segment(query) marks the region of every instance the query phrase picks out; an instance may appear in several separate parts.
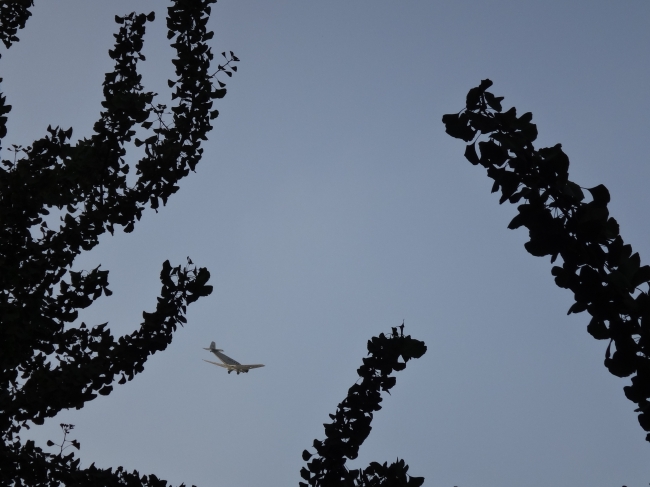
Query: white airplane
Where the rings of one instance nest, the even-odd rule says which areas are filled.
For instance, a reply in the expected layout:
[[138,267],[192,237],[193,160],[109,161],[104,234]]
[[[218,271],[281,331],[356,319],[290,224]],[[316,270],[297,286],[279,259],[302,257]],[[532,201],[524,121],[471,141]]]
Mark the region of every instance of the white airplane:
[[265,367],[261,364],[243,365],[233,359],[222,353],[224,351],[220,349],[216,349],[215,342],[211,342],[209,349],[208,347],[203,349],[208,350],[217,356],[222,363],[213,362],[208,360],[203,360],[209,363],[228,369],[229,374],[233,371],[237,371],[237,374],[244,373],[248,373],[249,370],[254,368]]

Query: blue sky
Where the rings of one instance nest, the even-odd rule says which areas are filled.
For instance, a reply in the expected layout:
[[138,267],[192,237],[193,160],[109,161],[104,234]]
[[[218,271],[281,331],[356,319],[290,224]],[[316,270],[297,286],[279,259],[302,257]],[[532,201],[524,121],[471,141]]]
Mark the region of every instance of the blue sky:
[[[79,411],[66,411],[28,434],[33,438],[60,440],[59,422],[73,423],[83,465],[122,466],[188,485],[297,485],[303,449],[324,435],[322,425],[355,380],[368,338],[405,320],[407,332],[428,343],[428,354],[406,367],[373,423],[373,430],[354,466],[402,457],[429,486],[641,486],[650,482],[649,445],[622,390],[629,380],[612,377],[603,365],[605,346],[586,333],[587,314],[566,316],[573,296],[554,285],[548,260],[531,257],[523,248],[526,233],[505,228],[517,209],[499,203],[482,168],[472,166],[463,158],[464,144],[446,135],[440,117],[463,108],[466,91],[487,77],[496,82],[491,91],[505,97],[504,106],[532,112],[539,129],[538,148],[561,143],[571,160],[571,178],[585,188],[604,183],[612,193],[611,213],[619,221],[623,238],[646,260],[650,252],[647,133],[650,126],[650,6],[647,2],[505,1],[375,1],[220,0],[213,12],[214,51],[231,50],[241,59],[198,169],[162,211],[147,213],[133,233],[104,237],[100,246],[78,260],[76,268],[107,267],[113,293],[82,314],[88,324],[108,322],[115,335],[129,333],[155,305],[162,261],[182,264],[186,256],[211,270],[214,294],[195,303],[169,349],[148,360],[144,373]],[[158,19],[148,28],[142,70],[146,87],[170,104],[166,81],[173,73],[164,25],[165,1],[39,1],[17,45],[2,53],[2,89],[13,108],[4,144],[27,144],[44,133],[48,124],[74,128],[74,137],[87,137],[100,110],[102,77],[109,69],[114,14],[156,11]],[[211,340],[236,360],[267,366],[237,377],[202,361]]]

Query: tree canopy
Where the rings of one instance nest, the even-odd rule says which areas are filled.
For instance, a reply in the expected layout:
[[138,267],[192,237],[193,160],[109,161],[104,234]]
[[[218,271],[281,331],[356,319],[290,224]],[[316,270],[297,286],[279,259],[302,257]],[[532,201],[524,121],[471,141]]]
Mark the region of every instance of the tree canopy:
[[[98,245],[101,234],[132,230],[148,207],[156,211],[179,189],[180,181],[196,168],[203,154],[202,146],[218,113],[212,105],[227,94],[223,77],[237,72],[235,53],[222,52],[223,63],[211,68],[214,57],[208,43],[214,34],[206,29],[214,0],[174,0],[167,14],[168,39],[175,50],[175,78],[168,81],[174,106],[156,104],[154,92],[145,91],[138,69],[147,23],[155,21],[155,13],[118,16],[114,48],[108,51],[115,68],[104,77],[102,111],[91,136],[72,142],[72,128],[47,127],[46,134],[27,147],[8,146],[14,157],[0,161],[0,432],[0,479],[9,485],[167,485],[158,477],[118,468],[82,467],[73,454],[79,443],[69,437],[74,425],[62,424],[64,435],[57,454],[48,453],[32,441],[22,441],[21,433],[66,409],[81,408],[142,372],[147,358],[169,346],[179,325],[183,326],[188,305],[212,292],[209,270],[197,266],[188,258],[187,266],[163,262],[160,277],[162,287],[154,311],[143,312],[143,321],[133,333],[114,338],[107,324],[78,323],[79,312],[110,292],[107,270],[72,271],[76,257]],[[608,215],[609,191],[602,185],[585,189],[568,179],[569,161],[560,144],[550,148],[534,149],[537,130],[529,112],[517,117],[516,109],[502,110],[502,99],[487,91],[493,82],[486,80],[468,92],[464,110],[442,117],[448,134],[468,143],[464,155],[473,165],[483,165],[494,182],[493,192],[501,191],[500,202],[520,203],[509,228],[527,227],[530,239],[524,247],[534,256],[550,256],[556,284],[573,292],[575,300],[568,313],[588,312],[592,317],[586,330],[596,339],[608,341],[604,365],[617,377],[633,377],[623,391],[636,404],[640,426],[650,433],[650,363],[646,349],[650,324],[649,266],[642,266],[638,255],[622,240],[616,220]],[[358,372],[361,380],[352,386],[325,428],[325,437],[303,452],[302,486],[420,486],[425,479],[410,476],[404,459],[355,469],[348,466],[370,433],[374,413],[381,409],[381,392],[389,392],[397,380],[390,374],[404,369],[409,360],[423,356],[426,345],[403,333],[403,325],[368,341],[368,354]],[[11,0],[0,3],[0,39],[9,49],[31,15],[32,0]],[[0,95],[0,140],[6,136],[10,104]],[[145,155],[134,164],[126,156],[130,146],[141,147]]]
[[424,342],[403,335],[404,323],[398,328],[392,328],[392,333],[387,336],[383,333],[369,340],[367,346],[369,357],[363,359],[363,365],[357,370],[361,380],[350,388],[347,396],[339,405],[335,414],[329,414],[333,422],[325,425],[325,441],[314,440],[313,446],[318,456],[310,461],[314,455],[307,450],[303,450],[303,459],[309,464],[301,469],[301,477],[308,482],[300,482],[300,487],[372,487],[376,486],[391,487],[418,487],[424,483],[424,477],[412,477],[406,473],[409,468],[403,460],[397,459],[393,464],[373,462],[364,469],[348,469],[346,465],[347,459],[353,460],[357,458],[359,449],[370,433],[373,413],[381,409],[381,391],[389,392],[396,383],[396,378],[389,375],[394,371],[404,370],[409,360],[421,357],[427,351]]
[[[68,438],[75,426],[62,423],[63,437],[60,444],[48,440],[47,447],[59,446],[59,453],[48,453],[31,441],[21,441],[20,432],[66,409],[83,407],[88,402],[111,393],[115,382],[122,385],[144,370],[144,363],[152,354],[167,349],[178,326],[184,324],[187,305],[212,292],[207,269],[195,267],[189,257],[187,267],[164,262],[160,275],[162,289],[154,312],[143,312],[143,322],[135,332],[115,339],[106,323],[95,325],[77,322],[79,313],[103,295],[110,296],[108,270],[72,271],[74,258],[98,245],[100,235],[121,229],[130,233],[148,206],[155,210],[179,189],[178,182],[196,168],[203,151],[201,147],[217,114],[212,101],[226,96],[225,83],[218,78],[219,72],[231,77],[238,59],[231,51],[212,73],[213,54],[207,43],[214,35],[206,27],[214,0],[176,0],[167,12],[168,37],[176,51],[176,79],[167,81],[176,104],[170,108],[154,103],[155,93],[145,91],[137,70],[147,23],[155,20],[154,12],[114,18],[120,27],[109,55],[115,61],[114,70],[104,75],[102,111],[90,137],[71,143],[72,129],[47,128],[47,134],[28,147],[12,146],[13,160],[4,159],[0,168],[0,317],[0,429],[2,433],[0,475],[3,485],[96,485],[165,486],[167,481],[121,467],[104,469],[91,465],[83,469],[73,450],[81,447],[77,440]],[[369,356],[358,370],[361,382],[354,385],[325,429],[326,440],[313,442],[317,455],[300,474],[312,486],[347,485],[420,486],[425,479],[409,476],[403,459],[390,464],[373,462],[364,470],[348,470],[345,459],[354,459],[370,432],[373,413],[381,409],[381,391],[389,392],[397,380],[389,374],[404,369],[407,361],[425,354],[425,343],[403,335],[403,325],[368,341]],[[0,35],[6,47],[19,40],[16,34],[29,18],[32,0],[0,3]],[[129,144],[144,148],[145,155],[134,166],[135,178],[126,177],[132,170],[125,158]],[[0,117],[0,139],[6,135],[7,116]],[[0,115],[6,115],[11,109],[0,96]],[[312,455],[305,450],[303,460],[308,461]]]
[[[492,192],[501,191],[500,203],[519,203],[518,213],[508,225],[509,229],[528,228],[529,240],[524,246],[530,254],[540,257],[549,256],[552,264],[560,257],[562,265],[555,265],[551,271],[557,285],[573,291],[575,302],[568,310],[568,314],[587,311],[592,317],[586,330],[597,340],[608,340],[604,364],[613,375],[620,377],[632,376],[631,385],[623,387],[626,397],[637,404],[638,420],[644,431],[650,431],[650,299],[648,286],[650,282],[650,266],[641,264],[640,257],[620,236],[618,223],[609,213],[610,192],[602,184],[592,188],[583,188],[569,179],[569,159],[559,144],[549,148],[535,149],[533,144],[538,133],[530,112],[518,116],[515,107],[503,112],[502,99],[487,91],[494,83],[486,79],[467,93],[465,108],[458,113],[444,115],[442,120],[449,135],[467,142],[465,156],[469,162],[486,168],[488,177],[494,180]],[[650,432],[645,439],[650,441]]]
[[[168,9],[167,36],[176,52],[174,60],[176,78],[169,81],[174,107],[154,103],[155,93],[145,91],[136,67],[145,59],[141,52],[147,22],[154,22],[155,14],[134,14],[114,18],[120,27],[109,55],[114,61],[114,70],[104,75],[102,111],[93,128],[93,135],[71,144],[72,128],[48,127],[46,135],[28,147],[12,146],[15,158],[2,160],[0,171],[0,350],[0,430],[2,434],[0,473],[16,485],[166,485],[153,475],[141,477],[137,472],[89,467],[82,470],[72,454],[49,455],[31,441],[22,442],[19,433],[31,423],[38,425],[66,408],[81,408],[99,395],[110,395],[116,378],[121,385],[143,371],[147,357],[168,347],[178,326],[184,324],[187,305],[212,292],[207,269],[195,267],[188,257],[188,267],[164,262],[160,275],[162,287],[154,312],[143,312],[143,322],[134,333],[115,338],[106,324],[77,324],[78,310],[86,308],[103,295],[110,295],[107,271],[99,267],[81,273],[70,270],[76,256],[97,246],[101,234],[121,228],[130,233],[147,206],[155,210],[179,189],[178,182],[194,170],[203,155],[201,146],[217,113],[212,103],[226,94],[225,83],[217,78],[219,74],[231,76],[238,58],[232,53],[223,53],[224,64],[211,69],[213,54],[207,43],[214,36],[206,27],[214,0],[176,0]],[[19,39],[16,34],[30,16],[31,0],[0,3],[0,37],[7,48]],[[127,145],[143,146],[145,155],[131,168],[125,157]],[[0,136],[6,136],[6,115],[12,108],[0,97]],[[136,172],[132,182],[126,178],[132,169]],[[58,215],[60,224],[51,223]]]

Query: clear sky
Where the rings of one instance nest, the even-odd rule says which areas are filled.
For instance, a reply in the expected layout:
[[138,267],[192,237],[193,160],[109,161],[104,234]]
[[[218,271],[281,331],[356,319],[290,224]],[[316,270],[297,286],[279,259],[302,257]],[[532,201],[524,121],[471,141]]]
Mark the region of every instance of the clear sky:
[[[612,193],[611,213],[620,223],[622,236],[647,262],[650,255],[648,132],[650,128],[650,2],[567,1],[221,0],[213,9],[214,51],[231,50],[242,60],[232,80],[198,170],[181,183],[181,190],[160,213],[148,212],[132,234],[107,235],[96,249],[79,259],[76,268],[107,267],[114,294],[82,313],[88,324],[108,322],[115,335],[130,333],[155,306],[162,261],[181,264],[187,256],[211,271],[214,293],[190,307],[187,326],[179,330],[170,348],[148,360],[143,374],[80,410],[64,412],[28,434],[42,442],[61,439],[59,422],[73,423],[83,465],[119,466],[157,475],[176,484],[251,486],[298,485],[302,450],[324,435],[322,425],[355,380],[368,338],[405,320],[407,333],[426,342],[429,352],[397,375],[397,385],[373,421],[373,430],[354,466],[403,458],[427,486],[642,486],[650,482],[650,446],[622,389],[630,380],[612,377],[603,365],[606,342],[596,341],[586,332],[587,314],[566,316],[573,296],[553,283],[548,259],[533,258],[523,249],[526,233],[505,228],[517,209],[499,204],[484,171],[463,159],[464,143],[445,134],[441,116],[462,109],[467,90],[488,77],[495,82],[491,92],[505,96],[504,106],[533,112],[539,131],[538,148],[561,142],[571,160],[571,178],[585,188],[604,183]],[[50,125],[74,128],[73,138],[88,136],[100,110],[102,74],[110,70],[114,14],[157,11],[145,39],[144,83],[169,104],[167,80],[173,73],[164,20],[166,1],[38,0],[19,43],[1,54],[2,89],[12,107],[5,144],[29,144]],[[265,363],[266,367],[237,377],[202,361],[211,357],[203,349],[212,341],[241,363]]]

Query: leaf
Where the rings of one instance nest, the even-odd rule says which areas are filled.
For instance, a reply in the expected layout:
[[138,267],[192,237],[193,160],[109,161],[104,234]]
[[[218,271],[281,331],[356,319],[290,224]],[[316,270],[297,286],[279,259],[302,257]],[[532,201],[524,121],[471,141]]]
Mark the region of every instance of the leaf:
[[47,442],[47,446],[50,447],[54,445],[55,445],[53,441],[49,440]]
[[575,302],[569,309],[567,313],[567,315],[573,313],[580,313],[586,310],[588,305],[587,303],[581,302]]
[[408,487],[418,487],[422,486],[426,478],[422,477],[410,477],[409,481],[408,482]]
[[631,281],[632,285],[635,287],[643,283],[650,281],[650,266],[644,265],[638,269]]
[[302,458],[304,461],[308,461],[312,456],[313,455],[306,450],[305,449],[302,453]]
[[620,229],[619,225],[616,220],[612,217],[611,217],[607,220],[606,229],[606,237],[609,239],[613,239],[617,237],[619,235]]
[[466,106],[467,110],[474,110],[479,107],[480,99],[483,94],[493,83],[490,79],[482,80],[479,86],[471,89],[469,91],[466,98]]
[[488,167],[489,165],[500,166],[504,164],[508,159],[508,153],[502,146],[498,145],[492,140],[478,142],[481,154],[481,163],[484,167]]
[[601,184],[593,188],[588,188],[588,190],[592,195],[594,203],[605,206],[610,202],[610,194],[608,190],[604,185]]
[[528,124],[529,124],[533,117],[533,116],[532,112],[527,112],[523,114],[522,114],[517,121],[519,126],[522,127]]
[[402,349],[401,354],[405,361],[412,359],[416,359],[421,357],[427,352],[427,347],[423,341],[414,339],[407,337],[408,340],[405,345]]
[[636,354],[624,353],[618,350],[619,344],[618,340],[616,343],[617,349],[614,353],[612,359],[605,359],[605,365],[612,374],[618,377],[626,377],[637,371],[636,362]]
[[592,319],[587,327],[587,331],[597,340],[601,340],[610,338],[610,334],[609,330],[603,321],[592,317]]
[[224,88],[221,89],[217,89],[213,90],[211,94],[211,98],[216,99],[220,99],[224,97],[228,91]]
[[465,156],[468,161],[474,165],[475,165],[479,164],[479,160],[478,156],[476,152],[475,143],[466,146],[465,152]]
[[507,228],[513,230],[518,228],[525,224],[526,217],[521,213],[520,213],[514,217],[508,225]]
[[474,138],[476,131],[468,125],[468,116],[464,113],[459,115],[455,114],[447,114],[442,117],[442,121],[445,125],[446,133],[453,137],[461,139],[469,143]]
[[584,199],[584,194],[582,190],[579,185],[571,181],[567,181],[564,191],[565,193],[571,195],[578,203]]
[[500,102],[505,98],[503,97],[495,97],[492,93],[488,92],[485,92],[485,98],[488,105],[494,110],[498,112],[502,112],[502,107]]
[[98,394],[105,396],[109,395],[113,388],[111,387],[113,386],[103,386],[98,392]]

